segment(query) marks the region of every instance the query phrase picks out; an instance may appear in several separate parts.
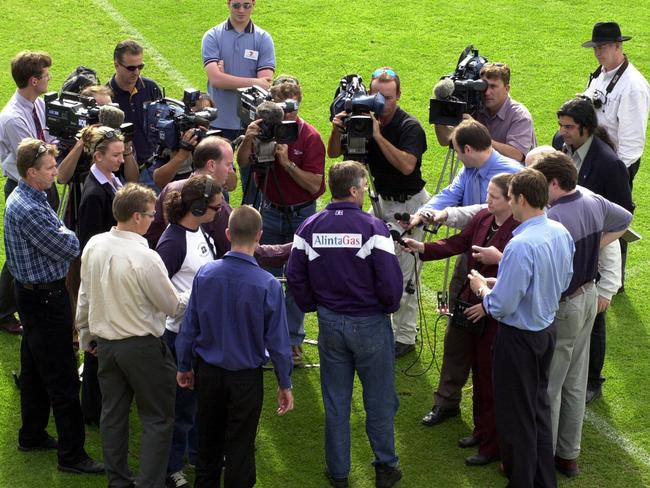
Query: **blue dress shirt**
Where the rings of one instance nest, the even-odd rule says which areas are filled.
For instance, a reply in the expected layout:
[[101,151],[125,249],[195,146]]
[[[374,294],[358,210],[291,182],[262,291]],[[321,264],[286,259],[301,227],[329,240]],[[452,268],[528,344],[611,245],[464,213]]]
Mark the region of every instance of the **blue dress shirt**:
[[463,167],[456,176],[450,185],[432,198],[422,209],[442,210],[447,207],[464,206],[486,203],[487,198],[487,187],[492,177],[501,173],[516,173],[523,169],[521,163],[500,154],[496,150],[492,150],[491,154],[480,168],[473,168]]
[[260,268],[252,256],[230,251],[221,259],[202,266],[194,279],[190,299],[176,341],[176,349],[179,371],[184,372],[192,369],[194,355],[200,356],[205,362],[230,371],[259,368],[271,358],[280,388],[291,388],[292,361],[282,286],[271,274]]
[[528,331],[540,331],[549,326],[554,320],[562,292],[569,286],[573,272],[573,257],[575,246],[571,236],[564,226],[559,223],[548,219],[545,214],[525,220],[513,232],[513,237],[505,247],[498,271],[496,284],[491,292],[484,297],[483,305],[488,314],[505,324]]

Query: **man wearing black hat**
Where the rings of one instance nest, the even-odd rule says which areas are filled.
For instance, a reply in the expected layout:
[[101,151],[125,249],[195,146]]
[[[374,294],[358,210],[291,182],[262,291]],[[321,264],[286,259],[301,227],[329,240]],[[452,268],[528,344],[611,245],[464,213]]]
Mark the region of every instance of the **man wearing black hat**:
[[628,36],[622,36],[619,25],[614,22],[600,22],[594,25],[591,40],[583,43],[583,47],[592,47],[600,65],[591,75],[589,85],[584,94],[592,99],[598,116],[599,125],[604,126],[618,149],[617,153],[628,169],[630,188],[639,166],[644,147],[648,116],[650,105],[650,87],[646,79],[629,61],[623,52],[622,43],[632,38]]

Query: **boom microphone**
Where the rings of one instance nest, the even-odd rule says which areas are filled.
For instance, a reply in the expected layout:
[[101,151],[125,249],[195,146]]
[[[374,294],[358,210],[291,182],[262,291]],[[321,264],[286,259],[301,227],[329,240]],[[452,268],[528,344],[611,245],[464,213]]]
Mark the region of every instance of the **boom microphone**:
[[452,95],[455,89],[455,85],[454,81],[447,77],[442,79],[434,86],[433,90],[433,94],[436,99],[441,100],[448,100]]
[[99,108],[99,123],[104,126],[107,126],[113,129],[119,129],[123,123],[125,118],[125,114],[120,108],[110,105],[104,105]]

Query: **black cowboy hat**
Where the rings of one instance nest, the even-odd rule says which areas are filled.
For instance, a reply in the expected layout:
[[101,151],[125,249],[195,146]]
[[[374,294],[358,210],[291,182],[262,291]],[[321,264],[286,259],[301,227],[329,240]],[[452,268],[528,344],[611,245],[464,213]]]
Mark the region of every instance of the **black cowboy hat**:
[[599,45],[630,40],[631,36],[622,36],[619,25],[615,22],[599,22],[594,25],[592,33],[592,39],[583,43],[582,46],[586,48],[599,46]]

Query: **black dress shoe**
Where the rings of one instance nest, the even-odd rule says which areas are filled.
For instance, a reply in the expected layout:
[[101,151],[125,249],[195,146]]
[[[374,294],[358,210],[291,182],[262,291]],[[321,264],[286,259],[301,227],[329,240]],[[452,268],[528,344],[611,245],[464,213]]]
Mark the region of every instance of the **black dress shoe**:
[[467,466],[483,466],[495,462],[499,460],[499,456],[487,456],[480,453],[476,454],[465,458],[465,462]]
[[448,408],[444,409],[436,404],[429,413],[422,418],[422,424],[426,426],[433,426],[438,424],[444,421],[445,419],[457,416],[460,414],[460,407],[452,408]]
[[59,464],[58,466],[58,470],[64,472],[78,474],[97,474],[104,473],[105,469],[103,464],[94,460],[88,457],[74,464],[67,465]]
[[324,473],[328,480],[331,486],[335,488],[348,488],[349,485],[347,477],[343,478],[335,478],[331,476],[328,469],[326,469]]
[[602,390],[599,386],[599,388],[591,390],[592,389],[588,389],[586,393],[586,402],[585,400],[586,405],[588,405],[602,396]]
[[480,440],[476,437],[472,435],[469,436],[461,438],[458,442],[458,446],[461,448],[469,448],[477,446],[480,442]]
[[47,435],[46,439],[42,442],[40,444],[31,446],[18,444],[18,449],[21,451],[26,452],[39,450],[56,449],[58,448],[58,442],[53,436]]

